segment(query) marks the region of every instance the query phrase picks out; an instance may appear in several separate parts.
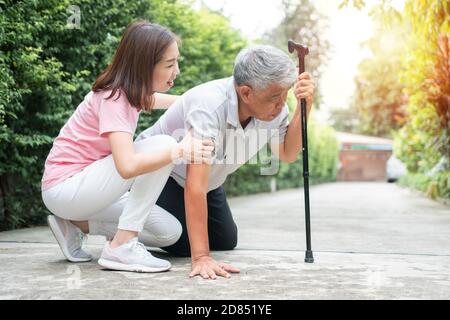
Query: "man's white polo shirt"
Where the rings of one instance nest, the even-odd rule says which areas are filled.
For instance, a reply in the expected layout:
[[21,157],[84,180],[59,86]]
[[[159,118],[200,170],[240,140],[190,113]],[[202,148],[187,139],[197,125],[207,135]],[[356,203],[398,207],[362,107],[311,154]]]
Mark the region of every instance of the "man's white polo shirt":
[[[192,128],[195,136],[213,139],[215,143],[215,158],[212,164],[208,184],[208,191],[218,188],[225,182],[227,176],[236,170],[250,159],[269,143],[279,144],[284,142],[288,124],[288,109],[286,104],[278,116],[270,121],[263,121],[252,118],[243,130],[238,117],[238,100],[233,77],[229,77],[204,83],[189,90],[180,97],[151,128],[146,129],[137,137],[136,141],[155,135],[161,134],[170,135],[180,142],[188,130]],[[186,171],[186,164],[176,165],[171,175],[181,186],[185,187]]]

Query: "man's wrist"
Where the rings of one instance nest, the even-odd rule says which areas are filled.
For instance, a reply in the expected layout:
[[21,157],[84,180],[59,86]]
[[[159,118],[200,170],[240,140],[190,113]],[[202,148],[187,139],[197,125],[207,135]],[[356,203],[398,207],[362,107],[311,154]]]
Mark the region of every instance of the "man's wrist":
[[191,256],[191,259],[193,263],[203,259],[212,259],[212,258],[209,253],[208,251],[208,253],[196,254]]

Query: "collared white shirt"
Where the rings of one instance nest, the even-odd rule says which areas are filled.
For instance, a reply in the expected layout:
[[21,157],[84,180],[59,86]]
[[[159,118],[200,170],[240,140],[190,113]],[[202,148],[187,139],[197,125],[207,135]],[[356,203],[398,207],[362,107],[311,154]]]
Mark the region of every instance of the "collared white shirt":
[[[146,129],[138,136],[137,141],[147,137],[160,134],[170,135],[180,142],[186,132],[192,128],[195,136],[208,138],[215,141],[215,158],[211,166],[208,184],[208,191],[218,188],[225,182],[227,176],[236,170],[254,156],[269,143],[280,144],[284,142],[288,124],[288,109],[286,104],[279,116],[270,121],[263,121],[252,118],[244,129],[239,122],[238,111],[238,100],[233,77],[229,77],[204,83],[189,90],[180,97],[151,128]],[[171,175],[180,186],[184,187],[186,178],[186,164],[176,165]]]

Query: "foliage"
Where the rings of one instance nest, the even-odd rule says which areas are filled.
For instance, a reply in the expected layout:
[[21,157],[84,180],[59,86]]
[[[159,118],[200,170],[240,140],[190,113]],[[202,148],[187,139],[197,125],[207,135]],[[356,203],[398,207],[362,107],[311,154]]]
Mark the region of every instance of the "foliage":
[[360,126],[360,119],[357,112],[353,108],[347,107],[348,108],[330,107],[330,113],[329,120],[331,127],[337,131],[344,132],[358,133]]
[[[426,191],[429,196],[437,196],[448,197],[450,190],[448,177],[450,170],[449,165],[441,166],[439,170],[432,170],[441,161],[448,164],[450,160],[450,10],[450,0],[406,0],[403,14],[393,9],[391,0],[382,0],[381,5],[371,12],[376,15],[378,20],[383,22],[385,33],[395,31],[393,21],[401,20],[403,27],[403,36],[397,35],[395,39],[406,45],[398,51],[395,58],[384,60],[379,60],[379,64],[391,64],[392,66],[384,75],[390,88],[381,98],[392,96],[402,102],[402,94],[406,99],[406,118],[401,117],[401,122],[391,126],[396,130],[401,125],[399,129],[392,132],[395,139],[394,149],[396,154],[407,166],[410,173],[403,181],[407,185]],[[375,110],[367,113],[367,117],[363,121],[369,125],[384,131],[385,121],[378,121],[379,117],[383,118],[383,114]],[[377,98],[377,90],[364,90],[360,85],[358,93],[361,97],[365,94],[368,99],[374,102]],[[369,73],[365,72],[364,78],[369,80],[370,85],[376,84],[379,78],[375,72]],[[364,0],[352,0],[353,5],[360,9],[366,5]],[[350,5],[350,0],[343,0],[342,5]],[[396,79],[398,74],[398,79],[393,86],[391,79]],[[377,66],[376,58],[370,63]],[[358,104],[366,105],[360,98]],[[365,71],[369,69],[366,65]]]
[[429,176],[424,174],[418,173],[410,173],[400,178],[398,183],[403,186],[412,188],[423,192],[429,197],[433,199],[439,198],[446,199],[450,199],[450,172],[441,172],[434,176]]
[[356,93],[351,104],[351,109],[356,110],[359,120],[358,132],[371,135],[378,136],[390,137],[391,131],[399,129],[406,122],[406,97],[402,92],[403,86],[400,82],[398,70],[400,63],[401,55],[405,48],[403,37],[403,31],[401,24],[397,23],[396,25],[392,24],[388,32],[380,25],[372,38],[368,40],[366,44],[372,53],[372,57],[364,60],[360,64],[358,70],[358,74],[355,79],[356,85]]
[[[408,53],[404,56],[402,78],[402,82],[405,86],[405,90],[409,97],[407,110],[409,114],[409,119],[398,134],[399,157],[407,163],[408,167],[414,172],[425,173],[435,165],[442,156],[450,160],[450,91],[449,78],[450,72],[448,48],[450,29],[450,22],[448,18],[450,11],[450,1],[427,0],[429,1],[407,1],[405,8],[405,17],[411,27],[411,36]],[[418,152],[420,159],[416,159]]]

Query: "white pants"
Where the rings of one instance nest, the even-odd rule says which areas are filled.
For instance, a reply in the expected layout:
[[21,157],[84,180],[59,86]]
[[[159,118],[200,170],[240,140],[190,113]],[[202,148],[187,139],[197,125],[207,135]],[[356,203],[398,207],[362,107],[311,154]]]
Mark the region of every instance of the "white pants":
[[[45,205],[53,214],[64,219],[78,221],[88,221],[90,234],[101,235],[112,238],[118,229],[134,231],[139,232],[139,240],[148,246],[161,247],[172,245],[178,240],[182,232],[182,227],[178,220],[168,212],[155,204],[174,166],[170,164],[157,170],[126,180],[122,178],[116,169],[112,155],[96,161],[78,173],[62,182],[41,193]],[[172,137],[164,135],[155,135],[134,143],[135,153],[154,153],[175,145],[176,141]]]

